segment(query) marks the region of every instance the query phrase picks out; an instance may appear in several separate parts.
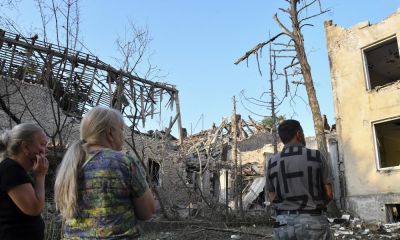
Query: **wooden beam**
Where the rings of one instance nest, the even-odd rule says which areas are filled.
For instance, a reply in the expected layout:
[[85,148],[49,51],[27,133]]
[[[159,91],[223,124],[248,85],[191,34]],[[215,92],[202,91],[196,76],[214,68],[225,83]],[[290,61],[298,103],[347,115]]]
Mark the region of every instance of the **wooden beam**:
[[[102,62],[101,61],[97,63],[78,56],[73,55],[68,53],[68,50],[64,51],[65,53],[61,53],[61,52],[46,48],[46,47],[38,45],[33,45],[18,39],[14,39],[4,36],[0,35],[0,42],[13,44],[15,46],[19,46],[28,49],[30,49],[42,52],[50,53],[57,57],[61,58],[65,58],[71,62],[76,61],[77,63],[87,65],[91,67],[96,67],[101,70],[114,72],[117,73],[120,71],[111,66]],[[164,89],[170,91],[174,93],[176,89],[168,85],[155,82],[135,76],[131,74],[126,72],[120,73],[125,77],[153,86]],[[64,54],[66,53],[69,55]]]

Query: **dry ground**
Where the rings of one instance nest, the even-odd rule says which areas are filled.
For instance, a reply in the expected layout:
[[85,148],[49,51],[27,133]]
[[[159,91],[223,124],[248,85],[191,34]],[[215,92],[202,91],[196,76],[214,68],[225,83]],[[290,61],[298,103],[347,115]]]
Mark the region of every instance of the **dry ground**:
[[[168,222],[169,221],[161,222],[146,223],[144,231],[145,231],[139,239],[143,240],[226,240],[230,239],[253,240],[272,239],[273,227],[269,224],[254,224],[248,227],[248,223],[240,224],[234,224],[237,226],[226,226],[226,224],[222,222],[208,222],[204,221]],[[365,224],[360,221],[351,221],[338,224],[331,223],[331,228],[333,239],[337,240],[348,239],[373,239],[400,239],[400,223],[388,224],[378,225],[380,224]]]
[[[272,239],[272,227],[267,225],[258,225],[234,227],[228,227],[223,223],[199,222],[186,222],[184,223],[167,223],[162,226],[158,224],[155,226],[154,224],[150,224],[145,227],[145,231],[139,239],[142,240],[205,240],[226,240],[230,239],[253,240]],[[153,230],[151,230],[151,226],[153,226]]]

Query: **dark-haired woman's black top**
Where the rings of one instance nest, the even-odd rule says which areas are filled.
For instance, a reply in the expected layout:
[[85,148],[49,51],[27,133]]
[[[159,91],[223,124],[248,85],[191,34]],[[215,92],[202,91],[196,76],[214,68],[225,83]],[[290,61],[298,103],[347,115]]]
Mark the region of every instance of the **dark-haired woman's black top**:
[[38,216],[30,216],[23,213],[15,204],[9,196],[7,192],[14,187],[27,183],[33,184],[31,179],[23,167],[19,165],[16,161],[9,159],[5,159],[0,162],[0,240],[25,240],[29,239],[34,240],[42,240],[44,237],[44,222],[40,215]]

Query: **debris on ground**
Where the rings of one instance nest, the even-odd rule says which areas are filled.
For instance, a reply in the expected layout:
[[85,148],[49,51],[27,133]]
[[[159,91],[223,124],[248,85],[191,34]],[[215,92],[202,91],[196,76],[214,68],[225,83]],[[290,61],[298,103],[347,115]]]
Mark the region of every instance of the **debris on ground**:
[[[144,226],[145,230],[139,240],[153,240],[157,239],[162,240],[194,240],[201,239],[224,240],[230,239],[253,240],[273,239],[272,225],[258,225],[258,224],[234,226],[228,226],[224,223],[219,222],[191,221],[185,222],[166,222],[163,224],[158,223],[156,224],[146,224],[149,226]],[[154,226],[151,229],[150,226]]]
[[400,239],[400,222],[384,224],[380,222],[371,222],[367,223],[357,217],[353,217],[349,214],[344,214],[339,218],[328,218],[329,222],[330,221],[332,233],[334,235],[334,239]]

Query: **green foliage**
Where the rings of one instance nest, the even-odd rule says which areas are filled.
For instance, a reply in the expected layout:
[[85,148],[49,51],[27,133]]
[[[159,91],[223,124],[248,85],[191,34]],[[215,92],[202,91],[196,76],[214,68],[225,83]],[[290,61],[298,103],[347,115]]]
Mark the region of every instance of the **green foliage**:
[[[266,128],[272,129],[273,123],[273,118],[270,116],[265,117],[262,121],[261,120],[262,125]],[[277,125],[281,122],[286,119],[285,116],[281,115],[277,116],[276,117],[276,123]]]

